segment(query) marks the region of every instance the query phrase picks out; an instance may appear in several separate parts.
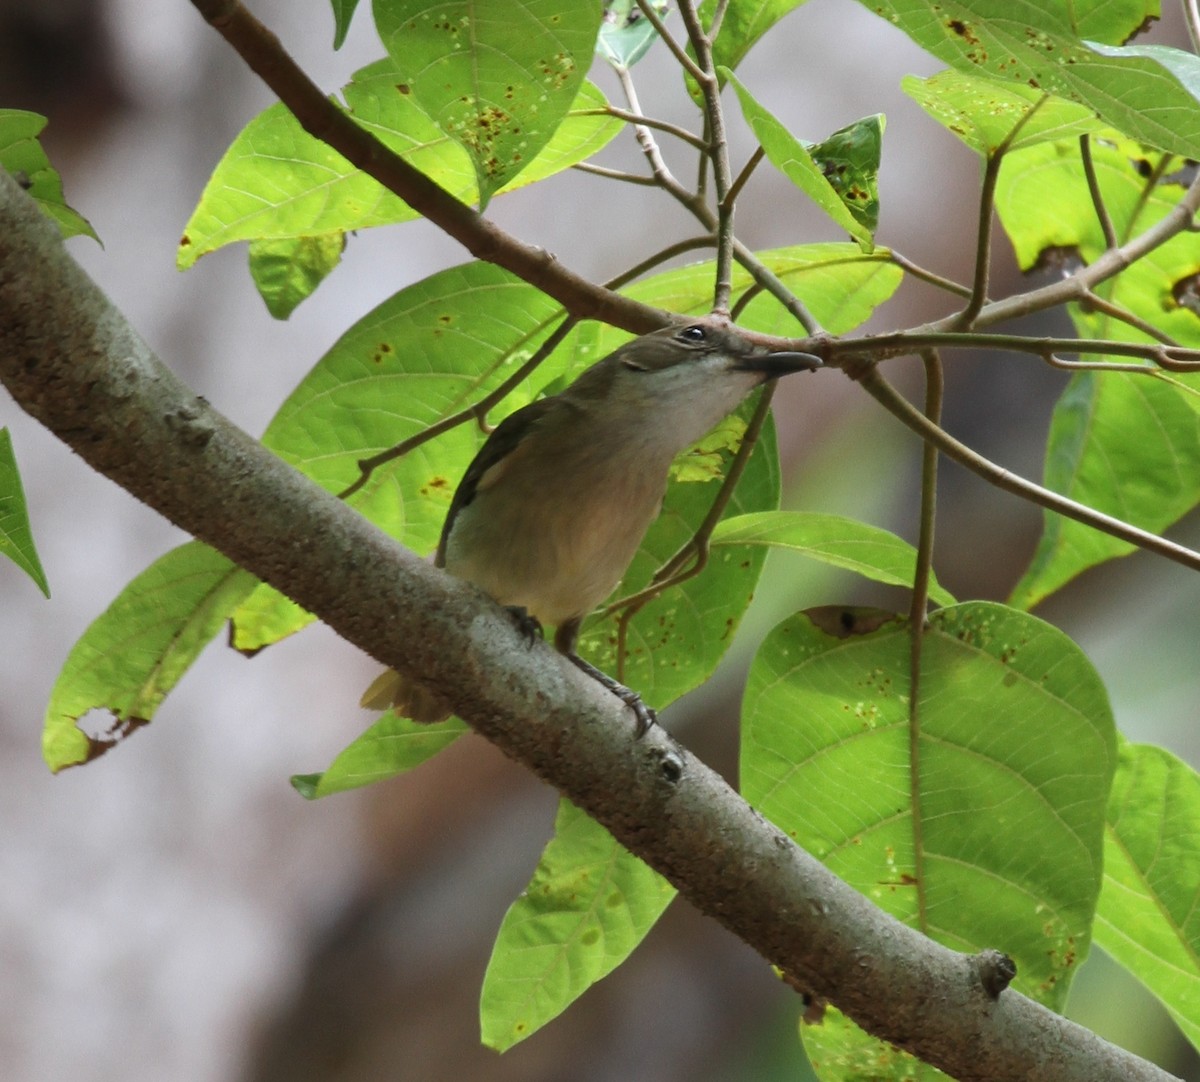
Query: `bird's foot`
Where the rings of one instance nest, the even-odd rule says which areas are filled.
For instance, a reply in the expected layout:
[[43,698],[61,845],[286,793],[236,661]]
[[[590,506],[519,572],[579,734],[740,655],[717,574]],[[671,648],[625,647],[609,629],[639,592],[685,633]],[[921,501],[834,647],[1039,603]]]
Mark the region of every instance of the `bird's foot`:
[[637,722],[634,739],[640,739],[657,721],[655,711],[644,703],[639,693],[622,684],[572,651],[566,655],[576,667],[594,679],[630,707],[634,714]]
[[544,636],[543,627],[539,620],[527,611],[524,606],[505,606],[507,611],[525,640],[528,647],[532,647],[533,643]]

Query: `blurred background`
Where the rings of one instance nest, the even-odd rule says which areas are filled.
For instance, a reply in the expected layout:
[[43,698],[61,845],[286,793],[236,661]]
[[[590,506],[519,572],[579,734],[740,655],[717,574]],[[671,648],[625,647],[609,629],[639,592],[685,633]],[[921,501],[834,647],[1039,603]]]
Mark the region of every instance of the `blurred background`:
[[[377,665],[319,626],[248,661],[218,644],[209,649],[145,731],[92,765],[51,778],[39,757],[40,718],[57,670],[76,638],[130,578],[184,536],[80,462],[2,396],[0,424],[11,428],[52,601],[12,568],[0,567],[0,1062],[13,1082],[404,1080],[766,1080],[808,1078],[796,1036],[798,1000],[745,945],[677,902],[629,963],[535,1037],[501,1057],[478,1046],[477,994],[498,922],[529,876],[552,827],[556,795],[472,736],[405,779],[310,804],[288,786],[290,774],[319,770],[372,720],[355,703]],[[174,272],[175,245],[206,178],[235,134],[272,98],[185,0],[148,4],[132,0],[0,0],[0,106],[36,110],[51,119],[43,139],[72,205],[91,221],[105,246],[77,237],[69,247],[167,364],[238,424],[258,434],[288,391],[348,325],[398,289],[467,256],[424,222],[352,236],[341,268],[284,324],[271,319],[249,280],[242,246],[209,255],[185,276]],[[979,167],[973,157],[897,89],[903,74],[931,75],[940,65],[852,0],[811,0],[756,48],[740,70],[746,85],[797,134],[815,140],[868,113],[886,112],[880,241],[946,276],[970,280]],[[1194,685],[1200,590],[1183,568],[1139,554],[1086,575],[1039,611],[1082,644],[1106,680],[1122,730],[1200,763]],[[784,384],[777,399],[789,506],[855,515],[915,539],[917,442],[850,382],[832,373]],[[492,203],[492,217],[588,276],[607,279],[641,257],[648,229],[663,243],[695,232],[670,198],[572,173]],[[728,663],[712,682],[665,713],[663,723],[730,779],[736,776],[736,714],[745,663],[771,625],[794,608],[848,602],[903,607],[902,594],[776,554]],[[991,458],[1034,479],[1062,375],[1026,358],[948,356],[946,425]],[[1004,599],[1040,532],[1041,514],[949,464],[942,471],[937,574],[957,596]],[[1200,1069],[1149,997],[1095,950],[1072,993],[1073,1016],[1190,1080]],[[341,53],[331,52],[333,22],[325,0],[256,0],[252,7],[321,85],[332,92],[381,52],[364,6]],[[842,238],[765,164],[739,207],[739,236],[754,248]],[[659,46],[634,71],[645,108],[688,125],[693,117],[670,60]],[[871,329],[896,328],[945,314],[946,300],[917,284],[879,311]],[[994,295],[1021,288],[1007,244],[998,236]],[[641,171],[632,134],[605,151],[604,164]],[[1168,17],[1150,39],[1183,45],[1182,26]],[[895,368],[900,384],[917,391],[916,372]],[[1200,544],[1195,522],[1178,532],[1184,543]],[[613,80],[599,70],[594,76],[615,100]]]

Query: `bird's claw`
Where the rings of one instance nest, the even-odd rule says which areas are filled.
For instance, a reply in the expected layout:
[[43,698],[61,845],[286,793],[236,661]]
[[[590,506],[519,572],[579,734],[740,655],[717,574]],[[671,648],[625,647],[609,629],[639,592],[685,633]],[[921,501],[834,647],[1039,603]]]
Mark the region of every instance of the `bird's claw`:
[[506,610],[512,618],[518,630],[525,640],[527,647],[531,647],[535,641],[544,637],[543,626],[537,618],[528,612],[524,606],[506,606]]

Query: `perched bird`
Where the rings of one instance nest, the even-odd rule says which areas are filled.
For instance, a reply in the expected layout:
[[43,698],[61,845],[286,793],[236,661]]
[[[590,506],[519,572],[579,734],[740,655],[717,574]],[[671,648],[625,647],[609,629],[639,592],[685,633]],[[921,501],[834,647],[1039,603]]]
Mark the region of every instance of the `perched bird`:
[[[525,627],[555,626],[554,647],[626,702],[637,715],[639,736],[655,717],[636,694],[578,656],[575,650],[582,620],[616,588],[661,507],[673,459],[728,415],[752,389],[769,379],[821,366],[818,358],[809,354],[768,350],[755,344],[718,317],[711,317],[637,337],[593,365],[564,391],[522,407],[499,424],[469,466],[452,499],[436,553],[436,565],[475,584],[526,621]],[[377,710],[395,706],[399,713],[420,722],[434,722],[449,716],[450,708],[425,688],[390,669],[374,681],[364,694],[360,705]]]

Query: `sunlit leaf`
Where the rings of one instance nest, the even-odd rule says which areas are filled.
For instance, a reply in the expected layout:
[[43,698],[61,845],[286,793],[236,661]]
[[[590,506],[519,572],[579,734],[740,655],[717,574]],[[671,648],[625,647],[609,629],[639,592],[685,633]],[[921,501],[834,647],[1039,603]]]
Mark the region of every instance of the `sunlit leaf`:
[[[711,541],[714,547],[729,545],[756,545],[786,548],[834,566],[846,569],[886,584],[911,588],[915,574],[916,551],[911,545],[885,530],[844,517],[812,512],[773,511],[725,519],[715,528]],[[931,578],[930,597],[940,605],[954,604],[954,598]]]
[[37,202],[42,210],[58,227],[63,238],[82,234],[99,240],[89,222],[65,203],[60,175],[52,167],[37,137],[46,126],[48,120],[39,114],[20,110],[0,108],[0,167],[12,175]]
[[[225,621],[230,610],[253,589],[258,580],[203,544],[194,540],[172,550],[131,581],[72,648],[55,683],[47,706],[43,734],[43,757],[53,771],[97,758],[120,739],[152,720],[158,706]],[[88,735],[76,724],[91,710],[107,711],[112,723],[98,735]]]
[[[1200,377],[1195,374],[1130,374],[1102,371],[1077,373],[1055,407],[1047,447],[1044,483],[1080,502],[1156,533],[1169,526],[1200,501]],[[997,210],[1023,267],[1034,266],[1047,253],[1067,251],[1090,263],[1104,251],[1106,243],[1089,193],[1076,141],[1033,146],[1006,157],[997,186]],[[1185,301],[1200,262],[1200,235],[1184,231],[1097,289],[1101,296],[1188,346],[1200,346],[1200,317]],[[1147,176],[1170,169],[1161,156],[1108,133],[1092,140],[1092,155],[1102,199],[1119,237],[1130,238],[1159,222],[1176,204],[1184,190],[1176,183],[1147,184]],[[1044,532],[1028,569],[1009,600],[1017,606],[1030,607],[1092,565],[1133,551],[1133,545],[1048,512]],[[1070,306],[1069,311],[1081,337],[1150,342],[1144,331],[1101,310]]]
[[[797,139],[785,126],[755,100],[731,71],[723,72],[734,86],[744,114],[770,161],[823,210],[835,223],[858,241],[863,250],[869,252],[873,246],[873,229],[878,216],[878,202],[874,179],[878,169],[882,118],[868,118],[876,123],[860,121],[852,133],[845,128],[831,152],[826,145],[824,156],[819,160],[814,156],[815,146]],[[839,178],[837,187],[832,181],[831,175]]]
[[456,717],[430,724],[413,722],[388,711],[339,754],[323,773],[293,776],[292,784],[306,799],[315,799],[382,781],[410,771],[443,750],[467,731],[467,726]]
[[532,162],[566,115],[590,65],[601,20],[600,0],[581,0],[565,5],[556,0],[525,0],[521,4],[495,0],[374,0],[375,21],[383,44],[394,61],[401,84],[438,127],[465,149],[475,169],[481,207],[495,192]]
[[[176,264],[184,270],[205,254],[235,241],[323,236],[406,221],[419,217],[409,206],[325,144],[309,135],[281,103],[262,112],[238,135],[214,171],[183,233]],[[344,90],[346,105],[354,119],[402,157],[460,199],[471,202],[478,196],[474,172],[466,152],[427,117],[406,91],[392,62],[383,59],[357,72]],[[587,82],[548,146],[503,190],[512,190],[561,171],[597,152],[623,128],[621,121],[592,113],[606,105],[602,93]]]
[[345,245],[345,234],[336,231],[318,236],[250,241],[249,260],[251,275],[271,314],[277,319],[287,319],[297,306],[308,297],[340,261]]
[[0,428],[0,556],[5,556],[29,576],[46,597],[50,596],[48,583],[33,541],[23,488],[12,446],[11,436],[7,428]]
[[1191,54],[1162,47],[1112,48],[1083,42],[1082,38],[1113,43],[1125,40],[1157,4],[1087,4],[1084,8],[1070,0],[862,0],[864,5],[904,31],[920,46],[959,71],[976,72],[1042,90],[1088,107],[1111,126],[1150,145],[1195,158],[1200,156],[1200,103],[1195,95],[1200,82],[1200,60]]
[[[1115,730],[1104,689],[1088,660],[1064,634],[1035,618],[997,604],[979,602],[946,607],[931,614],[923,644],[917,732],[909,723],[910,634],[907,620],[870,610],[825,609],[789,618],[770,633],[753,663],[744,700],[741,775],[745,797],[807,850],[887,911],[958,951],[998,948],[1016,960],[1019,990],[1058,1010],[1071,979],[1087,952],[1100,880],[1105,807],[1115,763]],[[834,1054],[819,1026],[805,1032],[818,1060]],[[857,1053],[864,1064],[877,1050],[872,1041]]]
[[969,74],[951,69],[925,79],[905,75],[900,87],[930,115],[983,157],[989,157],[1002,147],[1008,152],[1043,142],[1051,142],[1099,130],[1100,124],[1091,109],[1073,102],[1049,95],[1030,87]]
[[675,895],[674,887],[617,843],[607,831],[569,803],[560,801],[554,836],[543,853],[532,880],[504,917],[484,981],[481,1006],[482,1041],[499,1052],[526,1038],[569,1006],[580,994],[619,965],[640,942]]
[[1195,859],[1200,842],[1200,779],[1192,768],[1162,748],[1124,743],[1109,804],[1104,859],[1104,883],[1099,900],[1094,941],[1130,971],[1161,1000],[1192,1044],[1200,1049],[1200,863]]

